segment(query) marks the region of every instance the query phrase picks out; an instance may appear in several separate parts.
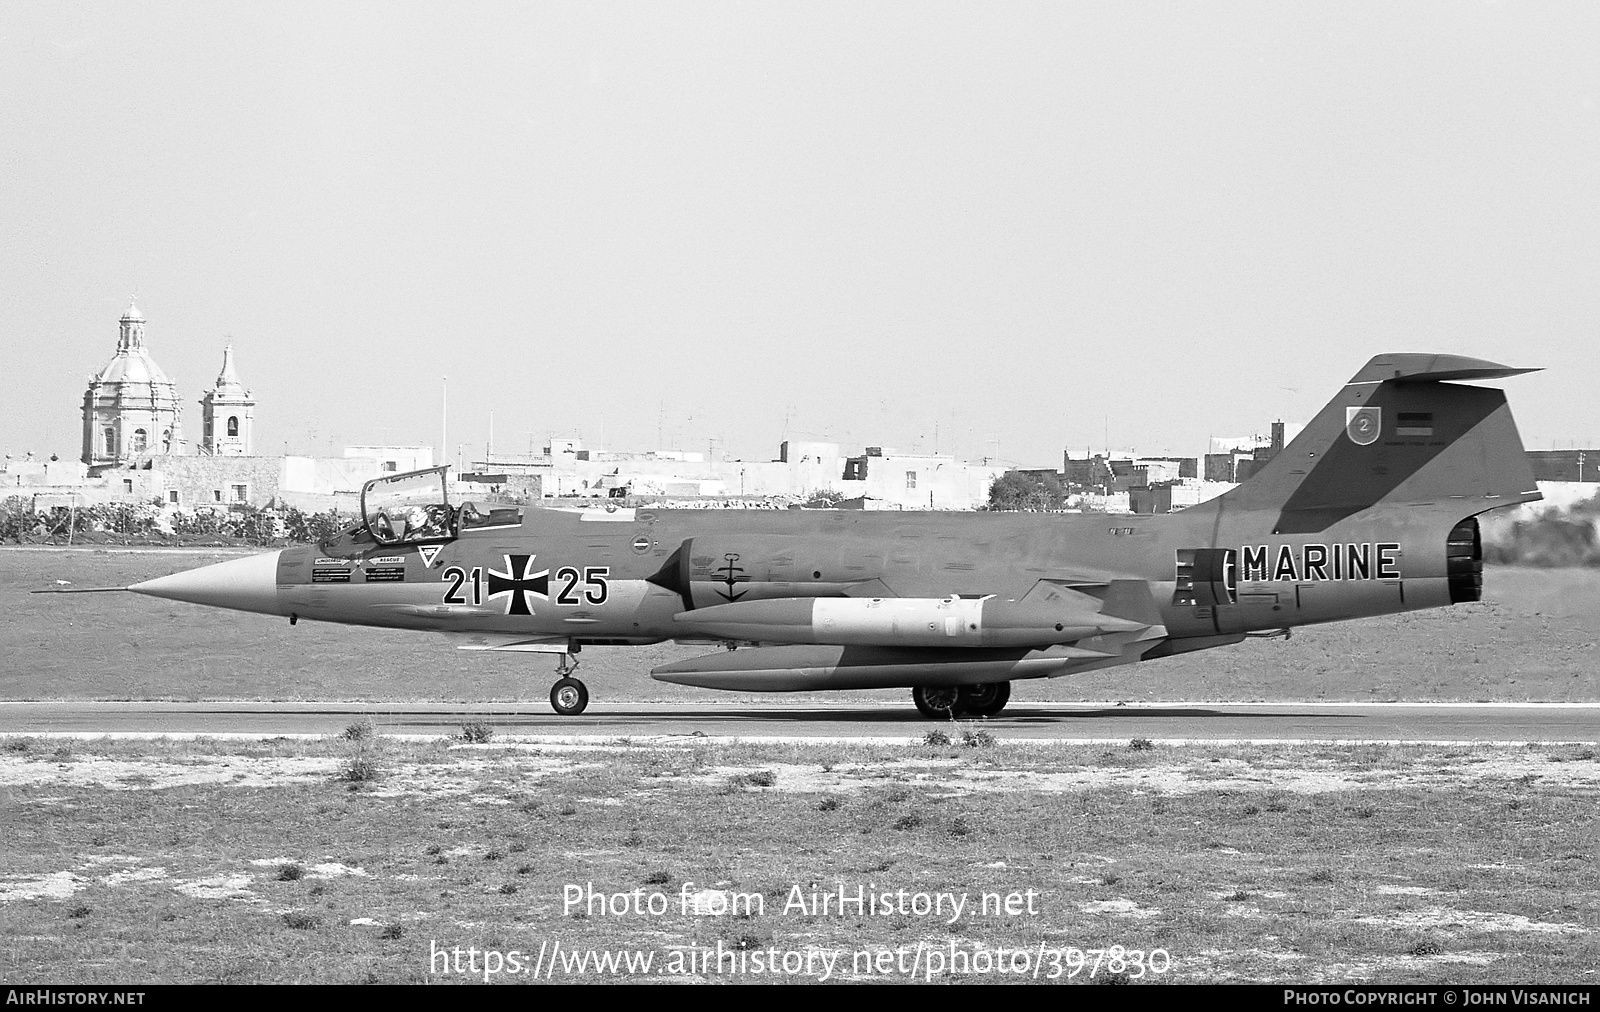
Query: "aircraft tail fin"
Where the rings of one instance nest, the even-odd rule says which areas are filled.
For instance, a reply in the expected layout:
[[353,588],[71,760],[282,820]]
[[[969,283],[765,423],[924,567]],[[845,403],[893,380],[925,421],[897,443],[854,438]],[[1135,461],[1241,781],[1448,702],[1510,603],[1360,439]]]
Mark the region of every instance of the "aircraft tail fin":
[[1372,358],[1294,440],[1236,489],[1217,499],[1219,509],[1278,510],[1274,534],[1313,533],[1375,505],[1462,500],[1467,515],[1500,506],[1540,499],[1534,476],[1502,391],[1452,382],[1507,377],[1532,371],[1459,356],[1390,353]]

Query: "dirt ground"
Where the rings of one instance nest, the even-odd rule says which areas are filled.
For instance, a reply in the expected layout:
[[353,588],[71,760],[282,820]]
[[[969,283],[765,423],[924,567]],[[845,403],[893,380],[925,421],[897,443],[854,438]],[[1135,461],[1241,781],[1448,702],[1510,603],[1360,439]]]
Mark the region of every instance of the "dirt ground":
[[[47,596],[29,592],[53,586],[120,586],[240,555],[235,551],[0,548],[0,699],[313,699],[485,701],[544,697],[554,660],[538,655],[459,652],[432,634],[353,628],[209,609],[126,594]],[[1015,682],[1013,698],[1020,701],[1247,701],[1251,700],[1588,701],[1600,699],[1594,643],[1600,630],[1600,570],[1494,567],[1486,572],[1484,602],[1297,630],[1291,640],[1264,640],[1073,677]],[[652,666],[705,652],[704,648],[664,645],[634,648],[591,648],[582,654],[584,679],[608,700],[629,701],[739,698],[731,694],[656,683],[647,676]],[[902,690],[862,693],[864,698],[902,699]]]

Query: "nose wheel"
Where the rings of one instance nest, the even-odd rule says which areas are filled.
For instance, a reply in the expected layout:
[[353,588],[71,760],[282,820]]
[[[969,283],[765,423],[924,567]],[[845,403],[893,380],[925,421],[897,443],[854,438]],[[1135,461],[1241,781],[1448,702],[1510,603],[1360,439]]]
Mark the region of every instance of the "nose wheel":
[[558,664],[557,673],[560,677],[553,686],[550,692],[550,700],[552,707],[557,714],[568,716],[581,714],[586,708],[588,701],[588,692],[584,683],[572,676],[578,666],[578,661],[569,654],[562,654]]

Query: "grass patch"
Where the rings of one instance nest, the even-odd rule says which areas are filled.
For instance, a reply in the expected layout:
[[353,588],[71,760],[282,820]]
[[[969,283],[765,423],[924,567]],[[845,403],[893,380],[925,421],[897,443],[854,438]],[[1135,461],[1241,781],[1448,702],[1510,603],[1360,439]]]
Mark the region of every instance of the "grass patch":
[[494,732],[490,725],[481,721],[463,722],[457,736],[458,740],[468,744],[486,744],[492,739]]
[[[329,738],[316,741],[84,742],[69,770],[57,770],[38,753],[0,752],[0,769],[17,774],[3,825],[7,882],[68,883],[71,895],[0,901],[8,977],[110,983],[130,974],[175,982],[427,982],[416,941],[509,950],[560,925],[564,947],[637,948],[644,930],[667,946],[894,948],[928,937],[1016,949],[1059,938],[1078,946],[1164,947],[1181,974],[1165,980],[1492,982],[1583,980],[1600,928],[1600,864],[1594,858],[1600,773],[1566,746],[1454,750],[1433,746],[1165,746],[1153,752],[1066,743],[1020,744],[950,759],[917,745],[621,744],[555,756],[513,750],[450,754],[431,744],[384,740],[382,787],[351,794],[328,780],[355,743]],[[871,884],[877,891],[956,891],[972,898],[1035,890],[1037,914],[861,918],[781,912],[793,885],[822,892]],[[564,890],[576,882],[608,894],[662,893],[668,912],[648,917],[565,916]],[[760,897],[761,908],[723,917],[679,912],[684,892]],[[279,770],[285,779],[243,788],[221,773],[213,782],[167,782],[243,759],[253,771]],[[152,783],[130,787],[82,780],[100,758],[134,761]],[[724,793],[734,770],[774,774],[770,786]],[[147,953],[139,969],[103,958],[111,948]],[[301,868],[306,887],[281,886],[287,866]],[[271,856],[314,853],[334,869]],[[373,930],[344,928],[365,917]]]

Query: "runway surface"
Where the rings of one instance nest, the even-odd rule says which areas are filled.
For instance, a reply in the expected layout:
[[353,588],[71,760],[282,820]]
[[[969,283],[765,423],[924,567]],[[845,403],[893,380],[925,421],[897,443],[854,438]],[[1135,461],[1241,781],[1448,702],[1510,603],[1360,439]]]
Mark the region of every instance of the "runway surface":
[[[562,717],[550,711],[544,700],[515,704],[384,704],[337,702],[0,702],[0,734],[229,735],[332,735],[367,717],[385,734],[456,734],[465,721],[484,721],[501,735],[600,738],[658,736],[704,736],[716,738],[917,739],[940,724],[921,718],[910,705],[870,703],[595,703],[582,716]],[[1111,704],[1023,704],[987,720],[960,723],[983,728],[1000,738],[1106,741],[1130,740],[1260,741],[1594,742],[1600,739],[1600,704],[1221,703]]]

